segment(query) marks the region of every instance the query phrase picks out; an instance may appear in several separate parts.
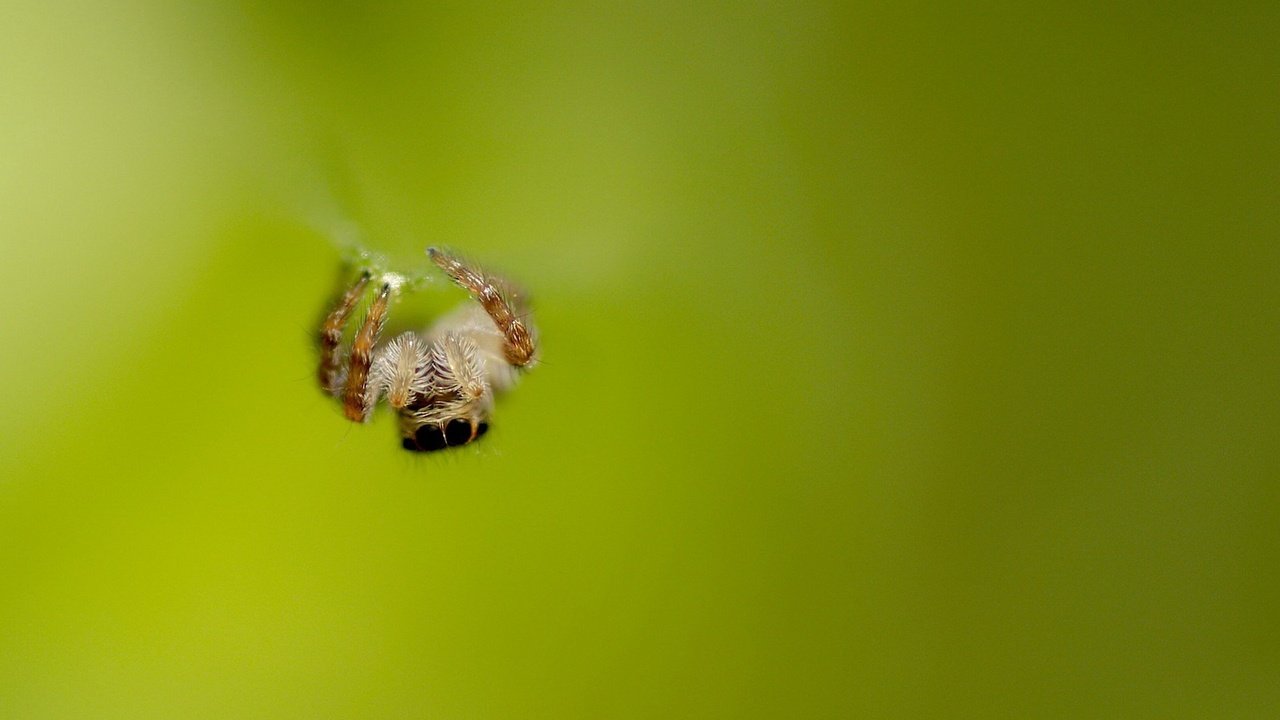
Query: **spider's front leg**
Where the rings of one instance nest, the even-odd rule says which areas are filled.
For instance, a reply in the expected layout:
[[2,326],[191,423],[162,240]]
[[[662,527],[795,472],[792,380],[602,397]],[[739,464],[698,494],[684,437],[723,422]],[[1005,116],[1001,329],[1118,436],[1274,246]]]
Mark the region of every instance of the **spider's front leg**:
[[478,301],[503,335],[503,354],[508,363],[516,367],[528,367],[536,360],[536,345],[532,329],[525,318],[517,314],[517,310],[523,311],[527,310],[517,293],[502,279],[484,274],[477,268],[433,246],[426,251],[432,261],[444,271],[453,281],[466,290]]
[[323,391],[343,400],[345,417],[359,423],[367,419],[376,402],[381,386],[377,383],[370,383],[370,366],[373,360],[373,352],[384,323],[392,289],[391,283],[383,283],[356,335],[351,351],[346,359],[348,365],[344,373],[342,368],[344,359],[340,351],[343,331],[371,279],[371,274],[366,270],[338,300],[321,325],[318,339],[320,351],[317,379]]
[[370,416],[380,391],[380,385],[369,386],[369,372],[373,357],[373,350],[380,336],[384,324],[392,290],[391,283],[383,283],[353,341],[343,394],[344,416],[355,422],[364,422]]
[[317,379],[323,391],[334,396],[338,393],[341,380],[341,358],[339,352],[343,330],[352,312],[356,306],[370,279],[370,273],[364,272],[352,286],[340,298],[322,323],[319,335],[320,356]]

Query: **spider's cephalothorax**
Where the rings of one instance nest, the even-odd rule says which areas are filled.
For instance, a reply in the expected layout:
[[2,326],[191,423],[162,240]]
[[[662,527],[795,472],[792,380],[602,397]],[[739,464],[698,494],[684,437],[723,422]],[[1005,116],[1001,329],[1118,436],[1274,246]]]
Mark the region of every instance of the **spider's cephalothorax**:
[[398,414],[403,448],[413,451],[431,451],[468,444],[486,433],[494,394],[512,387],[520,371],[531,368],[536,360],[535,333],[524,294],[506,281],[436,248],[426,251],[433,262],[475,299],[444,317],[424,332],[406,332],[380,346],[378,342],[392,296],[400,284],[384,277],[348,352],[342,352],[342,331],[374,276],[367,271],[344,293],[322,323],[319,337],[320,355],[318,378],[322,389],[341,401],[346,418],[355,422],[367,422],[379,400],[385,400]]

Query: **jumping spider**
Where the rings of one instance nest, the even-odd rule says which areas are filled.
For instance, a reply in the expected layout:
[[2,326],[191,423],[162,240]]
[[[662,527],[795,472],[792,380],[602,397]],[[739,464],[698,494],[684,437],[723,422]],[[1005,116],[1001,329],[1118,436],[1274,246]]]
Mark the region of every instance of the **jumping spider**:
[[392,296],[401,289],[397,276],[385,275],[348,352],[341,350],[343,329],[375,274],[367,269],[340,298],[324,320],[319,333],[320,356],[317,380],[324,391],[341,401],[345,417],[354,422],[366,423],[381,398],[397,412],[404,450],[419,452],[435,451],[472,442],[486,432],[495,394],[513,386],[520,372],[531,368],[537,360],[536,336],[524,294],[512,284],[440,249],[428,248],[427,255],[455,283],[469,292],[476,303],[466,303],[442,318],[424,332],[405,332],[379,347],[378,343]]

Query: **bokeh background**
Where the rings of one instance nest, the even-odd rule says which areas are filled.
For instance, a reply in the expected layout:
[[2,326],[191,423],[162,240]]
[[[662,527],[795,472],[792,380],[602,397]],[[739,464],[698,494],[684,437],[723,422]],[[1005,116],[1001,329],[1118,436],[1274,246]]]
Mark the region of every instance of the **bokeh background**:
[[[1279,371],[1280,4],[1272,3],[463,3],[89,3],[5,2],[0,12],[0,718],[1275,717],[1280,711]],[[423,247],[448,243],[521,279],[535,293],[546,362],[500,405],[484,442],[439,458],[401,452],[392,417],[355,428],[313,386],[312,328],[338,276],[340,249],[358,244],[387,254],[399,269],[423,268]],[[438,283],[396,308],[398,322],[422,322],[461,296]]]

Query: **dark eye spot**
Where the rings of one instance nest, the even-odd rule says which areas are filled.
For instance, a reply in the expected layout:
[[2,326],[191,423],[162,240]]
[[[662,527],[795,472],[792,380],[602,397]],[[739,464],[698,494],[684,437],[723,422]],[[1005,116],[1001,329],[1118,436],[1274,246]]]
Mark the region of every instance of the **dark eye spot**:
[[468,421],[455,418],[447,424],[444,435],[449,446],[456,446],[466,444],[471,440],[472,434],[472,426]]
[[423,451],[433,451],[442,449],[446,447],[445,437],[441,432],[439,427],[433,424],[429,424],[419,427],[415,435],[418,450]]
[[476,431],[476,439],[482,436],[488,431],[489,427],[488,423],[483,421],[478,424]]

